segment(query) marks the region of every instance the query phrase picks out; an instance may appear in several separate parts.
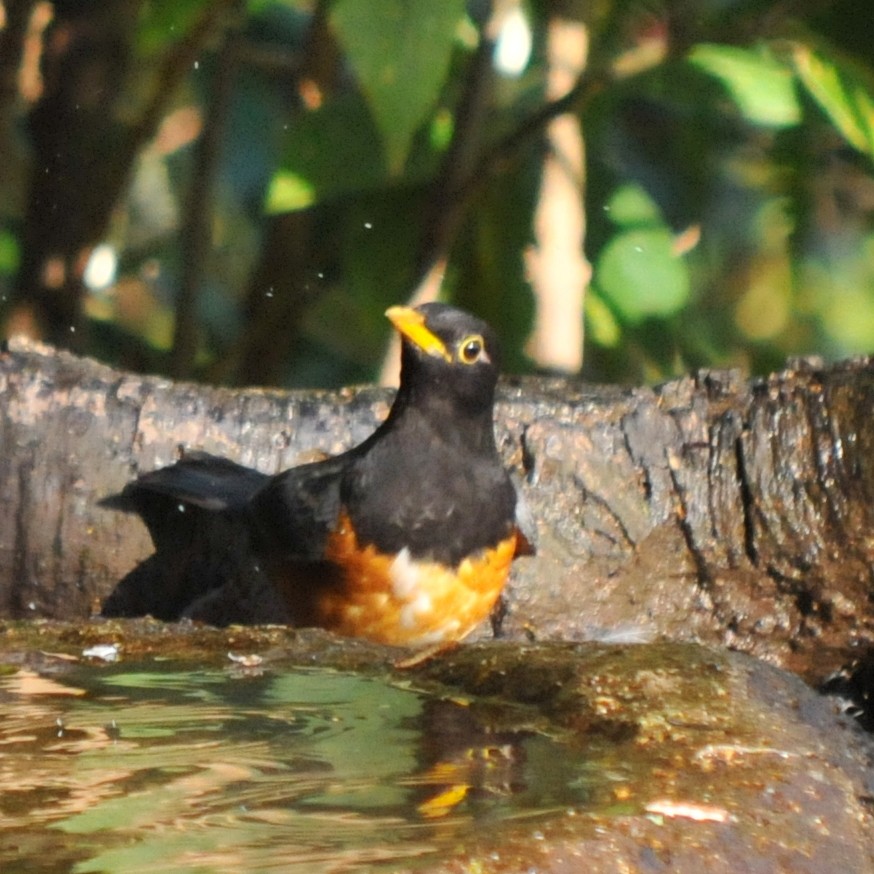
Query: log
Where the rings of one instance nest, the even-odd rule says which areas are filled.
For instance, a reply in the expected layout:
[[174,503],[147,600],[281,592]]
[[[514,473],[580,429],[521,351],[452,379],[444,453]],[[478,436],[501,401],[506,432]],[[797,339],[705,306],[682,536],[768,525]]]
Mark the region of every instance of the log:
[[[513,639],[688,640],[727,646],[765,658],[819,684],[837,670],[871,672],[874,626],[872,583],[874,480],[874,359],[861,358],[826,366],[817,359],[798,360],[767,378],[744,379],[737,371],[705,370],[651,389],[592,386],[557,379],[515,378],[503,381],[496,412],[498,444],[538,525],[538,554],[516,561],[502,631]],[[175,461],[181,448],[210,451],[269,473],[354,445],[370,433],[388,409],[392,393],[374,387],[315,393],[222,389],[127,373],[32,342],[11,341],[0,359],[0,616],[78,619],[94,614],[123,578],[154,551],[142,520],[101,505],[135,475]]]

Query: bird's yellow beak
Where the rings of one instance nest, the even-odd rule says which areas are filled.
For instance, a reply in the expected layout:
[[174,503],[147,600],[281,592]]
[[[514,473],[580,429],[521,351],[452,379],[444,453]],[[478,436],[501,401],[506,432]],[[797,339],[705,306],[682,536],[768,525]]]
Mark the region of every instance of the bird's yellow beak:
[[442,340],[426,327],[424,316],[414,308],[403,306],[392,306],[385,312],[386,316],[399,333],[427,354],[436,357],[441,357],[448,361],[452,360],[451,356]]

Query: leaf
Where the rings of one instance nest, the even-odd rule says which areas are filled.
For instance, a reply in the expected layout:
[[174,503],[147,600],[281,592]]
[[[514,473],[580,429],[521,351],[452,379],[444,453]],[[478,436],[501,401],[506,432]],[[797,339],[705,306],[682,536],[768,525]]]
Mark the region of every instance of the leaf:
[[287,138],[282,166],[271,180],[265,207],[268,213],[280,213],[304,208],[316,202],[352,192],[376,188],[387,183],[378,134],[363,99],[357,94],[345,94],[330,100],[318,109],[303,113],[295,121]]
[[874,159],[874,93],[870,82],[866,82],[848,66],[833,58],[826,58],[806,45],[796,44],[792,52],[792,60],[798,79],[828,117],[839,132],[852,146]]
[[415,133],[434,106],[448,73],[456,30],[465,10],[464,0],[336,0],[331,11],[332,25],[362,88],[381,136],[390,173],[395,176],[401,171]]
[[165,51],[169,46],[183,39],[206,7],[208,0],[155,0],[142,6],[136,33],[136,42],[139,52],[145,56]]
[[726,89],[745,118],[752,123],[770,127],[789,127],[798,124],[801,119],[801,111],[791,72],[767,51],[747,49],[734,46],[704,43],[694,47],[689,56],[690,63],[718,79]]
[[620,232],[611,239],[602,250],[597,261],[595,277],[599,289],[629,323],[638,323],[649,317],[665,317],[673,314],[684,305],[689,295],[689,275],[684,261],[673,252],[673,237],[666,227],[636,229]]
[[657,205],[642,186],[632,183],[627,183],[618,187],[610,197],[604,208],[611,221],[615,224],[626,227],[658,224],[662,224],[662,217]]
[[269,183],[265,201],[265,213],[270,214],[277,214],[304,209],[316,201],[315,188],[305,179],[290,170],[278,169]]
[[15,274],[19,267],[20,255],[20,250],[17,238],[10,231],[0,230],[0,275],[6,275],[11,276]]
[[622,330],[612,311],[595,291],[594,287],[587,290],[584,305],[586,329],[586,339],[604,348],[617,348],[622,338]]

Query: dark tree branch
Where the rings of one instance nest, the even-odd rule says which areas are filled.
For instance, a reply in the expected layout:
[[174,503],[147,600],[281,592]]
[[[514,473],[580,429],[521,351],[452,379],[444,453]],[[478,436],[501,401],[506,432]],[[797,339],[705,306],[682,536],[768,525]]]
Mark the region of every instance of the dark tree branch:
[[210,251],[214,221],[215,184],[221,157],[221,149],[231,105],[234,84],[239,68],[239,46],[243,21],[243,5],[237,1],[233,23],[228,24],[220,50],[216,54],[211,97],[204,111],[204,125],[195,150],[193,172],[187,200],[182,240],[182,268],[175,312],[175,331],[170,366],[171,374],[178,378],[192,376],[198,348],[198,293],[204,277],[204,267]]
[[138,152],[154,134],[168,101],[236,0],[220,0],[206,5],[199,20],[165,57],[151,93],[139,118],[130,125],[118,111],[132,63],[135,31],[142,0],[109,0],[100,4],[56,4],[54,21],[46,34],[44,52],[45,93],[30,113],[29,122],[34,159],[22,236],[22,260],[10,309],[13,317],[33,326],[33,331],[61,346],[82,346],[83,338],[82,300],[84,295],[82,278],[90,248],[103,237],[113,209],[127,183]]
[[481,145],[482,133],[494,89],[495,75],[493,60],[497,22],[494,2],[485,3],[480,26],[480,37],[478,46],[469,64],[463,92],[455,113],[453,135],[431,188],[430,197],[425,209],[422,237],[415,266],[415,285],[419,285],[439,262],[445,261],[452,242],[457,234],[466,204],[461,190],[473,172]]
[[5,26],[0,32],[0,118],[12,115],[12,109],[19,98],[18,75],[24,51],[24,45],[35,0],[11,0],[3,4],[6,18]]

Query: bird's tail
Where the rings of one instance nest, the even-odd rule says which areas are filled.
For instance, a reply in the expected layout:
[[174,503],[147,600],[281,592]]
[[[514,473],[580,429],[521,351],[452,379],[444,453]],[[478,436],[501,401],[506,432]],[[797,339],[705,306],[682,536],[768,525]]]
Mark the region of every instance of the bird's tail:
[[265,474],[223,458],[203,452],[189,452],[175,464],[142,475],[127,485],[121,493],[104,499],[101,505],[118,510],[143,513],[143,501],[161,501],[213,511],[234,510],[242,508],[269,477]]
[[220,524],[220,518],[240,516],[254,493],[268,480],[269,476],[226,459],[201,452],[190,452],[175,464],[142,475],[125,487],[122,492],[104,499],[100,504],[108,508],[137,514],[143,519],[158,551],[170,546],[175,549],[182,543],[201,540],[205,531],[213,532]]
[[[103,604],[102,613],[107,616],[132,616],[149,614],[162,619],[176,619],[191,612],[193,605],[208,599],[220,606],[224,602],[215,593],[233,589],[241,578],[250,578],[256,571],[245,508],[253,494],[270,478],[266,475],[219,457],[198,452],[189,454],[175,464],[143,475],[125,487],[123,491],[102,501],[102,506],[137,514],[144,520],[157,550],[121,580]],[[214,609],[209,622],[224,624]]]

